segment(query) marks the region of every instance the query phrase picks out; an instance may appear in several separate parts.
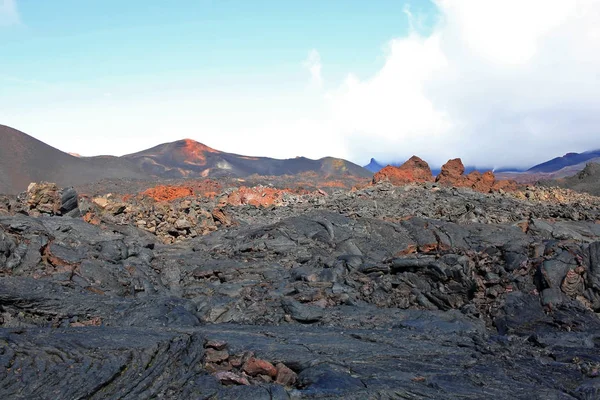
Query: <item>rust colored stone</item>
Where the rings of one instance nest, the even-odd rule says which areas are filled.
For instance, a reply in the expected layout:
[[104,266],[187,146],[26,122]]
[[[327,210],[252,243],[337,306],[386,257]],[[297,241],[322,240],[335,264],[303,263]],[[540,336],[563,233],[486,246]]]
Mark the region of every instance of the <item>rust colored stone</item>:
[[524,221],[517,224],[517,226],[524,232],[522,233],[526,233],[529,231],[530,225],[529,221]]
[[148,189],[142,193],[143,196],[150,197],[156,201],[169,201],[193,195],[194,191],[191,187],[183,186],[176,186],[161,185]]
[[53,183],[42,182],[40,183],[31,183],[28,188],[26,194],[26,202],[28,209],[28,215],[37,216],[44,214],[54,215],[59,214],[59,210],[61,205],[61,199],[57,185]]
[[224,350],[227,346],[227,342],[220,340],[208,340],[205,344],[205,348],[209,348],[214,349],[218,351]]
[[434,180],[429,165],[423,160],[416,156],[413,156],[399,167],[387,166],[375,174],[372,181],[374,184],[383,181],[388,181],[394,185],[402,185],[421,182],[433,182]]
[[396,256],[399,257],[409,255],[409,254],[413,254],[417,252],[417,246],[415,245],[410,245],[405,249],[396,253]]
[[445,163],[442,167],[439,175],[437,176],[435,181],[444,184],[449,184],[453,185],[464,180],[463,173],[464,175],[465,168],[460,158],[450,159],[446,164]]
[[516,182],[505,180],[496,180],[495,176],[492,171],[483,172],[483,174],[478,171],[474,171],[464,176],[465,168],[460,158],[450,160],[442,166],[440,174],[436,178],[436,182],[444,185],[458,187],[467,187],[480,192],[486,193],[498,191],[514,191],[518,189]]
[[212,212],[212,216],[214,220],[219,222],[223,226],[229,226],[233,223],[232,222],[231,218],[221,209],[215,208]]
[[226,371],[219,371],[214,374],[215,378],[217,378],[222,384],[229,385],[250,385],[248,379],[238,374],[232,372]]
[[278,363],[276,367],[277,374],[276,375],[276,383],[286,386],[293,386],[296,382],[297,378],[297,374],[289,368],[282,363]]
[[227,350],[217,350],[210,348],[208,348],[205,353],[205,360],[206,362],[215,363],[221,362],[226,360],[229,358],[229,354]]
[[101,221],[99,218],[92,213],[91,212],[87,212],[83,217],[83,220],[88,223],[94,225],[100,225]]
[[244,364],[242,368],[244,372],[251,376],[255,376],[260,374],[267,375],[274,377],[277,375],[277,370],[270,362],[252,357],[251,356]]

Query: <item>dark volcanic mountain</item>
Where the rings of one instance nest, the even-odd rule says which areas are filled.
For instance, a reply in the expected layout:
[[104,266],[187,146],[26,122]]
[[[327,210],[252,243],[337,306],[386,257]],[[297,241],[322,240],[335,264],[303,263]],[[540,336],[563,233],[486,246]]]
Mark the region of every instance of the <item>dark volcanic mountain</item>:
[[586,162],[592,159],[600,157],[600,150],[594,150],[581,153],[568,153],[561,157],[558,157],[537,165],[526,171],[529,173],[551,173],[556,172],[566,167],[573,166],[580,164],[581,166],[580,171],[584,167]]
[[[363,167],[373,173],[377,173],[386,166],[386,165],[379,163],[376,159],[372,158],[371,159],[369,163]],[[395,164],[392,166],[400,166]]]
[[30,182],[45,181],[55,182],[63,186],[82,184],[107,178],[143,178],[148,177],[136,165],[128,160],[117,157],[105,156],[82,158],[75,157],[48,145],[24,133],[0,124],[0,193],[14,194],[25,190]]
[[250,175],[277,176],[310,173],[323,178],[371,178],[371,172],[346,160],[328,157],[317,160],[300,157],[284,160],[262,157],[252,157],[222,152],[190,139],[186,139],[159,145],[149,149],[120,157],[108,156],[86,157],[77,157],[54,148],[24,133],[6,126],[0,125],[0,136],[2,140],[0,148],[0,193],[15,194],[25,190],[30,182],[49,181],[64,186],[80,185],[96,182],[103,179],[133,179],[205,177],[246,177]]
[[300,157],[282,160],[264,157],[252,157],[222,152],[190,139],[185,139],[169,143],[162,144],[140,152],[123,156],[123,158],[133,161],[149,174],[164,178],[232,176],[243,177],[254,174],[263,175],[293,175],[308,172],[315,172],[323,177],[340,176],[371,177],[371,172],[357,165],[345,160],[328,157],[317,160]]
[[[563,185],[562,178],[566,178],[571,177],[585,169],[588,163],[600,163],[600,150],[595,150],[582,153],[568,153],[562,157],[558,157],[537,165],[523,172],[513,171],[509,171],[495,174],[502,179],[513,179],[522,183],[529,183],[540,182],[545,185]],[[593,189],[588,191],[583,183],[579,181],[568,187],[578,191],[586,191],[592,193]]]

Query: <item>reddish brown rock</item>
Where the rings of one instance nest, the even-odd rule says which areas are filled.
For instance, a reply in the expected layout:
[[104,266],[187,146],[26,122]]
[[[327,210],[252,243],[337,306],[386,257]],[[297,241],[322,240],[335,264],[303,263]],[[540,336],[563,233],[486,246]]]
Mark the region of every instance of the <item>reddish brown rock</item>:
[[227,342],[220,340],[208,340],[205,344],[204,348],[209,348],[217,350],[224,350],[227,346]]
[[221,224],[221,226],[228,226],[232,225],[232,220],[222,209],[216,208],[212,211],[212,215],[213,219]]
[[449,184],[453,185],[460,182],[464,180],[463,173],[464,175],[465,168],[460,158],[456,158],[450,160],[442,166],[440,173],[436,178],[435,181],[444,184]]
[[416,156],[413,156],[399,167],[396,167],[388,165],[374,175],[372,182],[375,183],[383,181],[388,181],[394,185],[402,185],[419,182],[433,182],[434,180],[430,167],[425,161]]
[[297,379],[297,374],[289,368],[282,363],[278,363],[276,367],[277,372],[276,379],[276,383],[286,386],[293,386]]
[[217,350],[210,348],[209,347],[206,351],[205,356],[205,361],[208,362],[215,363],[224,361],[228,359],[229,358],[229,354],[227,350]]
[[241,367],[243,363],[242,358],[238,356],[234,356],[229,359],[229,363],[232,367],[237,368]]
[[101,220],[96,215],[91,212],[87,212],[84,216],[83,214],[83,220],[88,223],[94,225],[99,225],[101,224]]
[[238,374],[232,372],[226,371],[221,371],[214,374],[214,375],[222,384],[229,385],[250,385],[248,379]]
[[32,216],[37,216],[44,214],[54,215],[59,213],[61,202],[59,191],[57,184],[45,182],[39,183],[31,183],[28,188],[25,194],[25,200],[27,208],[27,213]]
[[270,362],[252,357],[251,356],[244,364],[242,368],[244,372],[251,376],[262,375],[268,375],[272,377],[277,376],[277,370]]
[[515,181],[496,180],[493,172],[488,171],[483,174],[477,171],[473,171],[467,175],[464,175],[465,168],[460,158],[450,160],[443,165],[440,173],[436,178],[436,182],[445,185],[457,187],[468,187],[474,190],[485,193],[502,190],[505,191],[513,191],[518,189]]

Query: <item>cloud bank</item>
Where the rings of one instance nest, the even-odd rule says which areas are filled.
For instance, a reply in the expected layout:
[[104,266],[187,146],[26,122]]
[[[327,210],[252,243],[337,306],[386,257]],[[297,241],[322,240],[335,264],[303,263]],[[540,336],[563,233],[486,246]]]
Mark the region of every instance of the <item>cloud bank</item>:
[[[393,40],[388,44],[385,66],[369,79],[361,80],[350,74],[341,87],[326,94],[338,134],[345,139],[350,158],[366,162],[368,154],[385,161],[402,160],[416,153],[438,165],[449,158],[459,156],[469,163],[484,166],[527,166],[570,151],[580,151],[600,148],[600,57],[600,2],[596,0],[547,0],[459,1],[441,0],[436,2],[440,12],[439,20],[431,35],[424,37],[414,31],[407,37]],[[408,10],[408,18],[415,18]]]
[[4,26],[8,26],[17,25],[21,23],[19,12],[18,12],[16,0],[0,0],[0,27]]
[[[482,167],[527,167],[571,151],[600,149],[600,0],[436,0],[438,12],[432,28],[432,15],[420,15],[409,7],[404,10],[412,28],[410,34],[385,43],[382,67],[369,77],[340,73],[341,64],[316,47],[303,60],[301,54],[291,75],[272,73],[264,76],[215,74],[206,78],[203,73],[149,78],[134,76],[122,84],[52,82],[52,87],[35,84],[36,76],[4,79],[3,88],[10,86],[14,92],[0,92],[0,122],[22,130],[61,149],[86,155],[128,153],[185,137],[193,138],[217,149],[240,154],[284,158],[302,155],[313,158],[328,156],[342,157],[363,165],[373,156],[381,162],[403,161],[415,153],[437,167],[450,158],[461,157],[465,163]],[[14,0],[0,0],[2,21],[19,21]]]

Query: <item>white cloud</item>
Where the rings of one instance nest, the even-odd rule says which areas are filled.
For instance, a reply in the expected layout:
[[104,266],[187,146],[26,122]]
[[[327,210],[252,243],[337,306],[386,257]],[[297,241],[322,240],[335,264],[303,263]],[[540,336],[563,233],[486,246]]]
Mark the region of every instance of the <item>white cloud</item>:
[[308,70],[311,76],[312,84],[318,87],[321,87],[323,81],[322,72],[321,74],[322,67],[321,58],[319,53],[316,49],[312,49],[309,53],[307,59],[303,62],[304,67]]
[[[402,159],[418,153],[436,164],[443,163],[447,158],[461,156],[468,162],[480,165],[529,165],[573,150],[578,151],[600,147],[600,115],[596,112],[600,107],[600,43],[598,39],[600,22],[600,2],[596,0],[555,1],[551,0],[456,1],[440,0],[437,4],[441,14],[439,23],[428,38],[413,32],[409,37],[391,40],[385,66],[374,76],[362,81],[350,76],[341,88],[329,94],[335,125],[348,140],[351,158],[365,162],[371,154],[385,160]],[[405,9],[409,18],[413,18],[410,9]]]
[[17,8],[17,4],[16,0],[0,0],[0,27],[5,26],[19,25],[21,22],[20,16]]
[[[433,29],[422,29],[423,17],[409,8],[405,11],[414,29],[408,36],[391,40],[386,46],[384,64],[377,72],[366,78],[349,73],[340,85],[323,80],[320,52],[313,49],[295,75],[253,77],[224,76],[219,84],[209,82],[215,77],[183,77],[179,83],[170,78],[160,79],[161,85],[137,78],[124,85],[60,89],[16,82],[20,87],[11,94],[0,92],[0,120],[65,150],[86,154],[133,152],[163,142],[190,137],[224,151],[281,158],[302,155],[315,158],[331,155],[366,164],[371,156],[383,161],[401,161],[416,153],[434,165],[440,165],[450,158],[462,157],[465,163],[483,166],[528,166],[568,152],[600,148],[600,14],[600,0],[513,0],[485,1],[485,8],[480,0],[439,0],[437,22]],[[312,85],[307,91],[305,71],[309,72]]]

